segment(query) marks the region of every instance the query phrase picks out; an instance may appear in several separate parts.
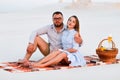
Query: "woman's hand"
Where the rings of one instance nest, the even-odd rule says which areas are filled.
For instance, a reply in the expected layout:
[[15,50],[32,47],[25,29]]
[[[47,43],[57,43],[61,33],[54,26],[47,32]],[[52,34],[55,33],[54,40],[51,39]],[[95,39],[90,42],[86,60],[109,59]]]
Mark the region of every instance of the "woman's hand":
[[71,53],[77,52],[77,50],[72,48],[66,50]]
[[74,36],[75,41],[79,44],[82,44],[83,41],[79,33],[76,33]]

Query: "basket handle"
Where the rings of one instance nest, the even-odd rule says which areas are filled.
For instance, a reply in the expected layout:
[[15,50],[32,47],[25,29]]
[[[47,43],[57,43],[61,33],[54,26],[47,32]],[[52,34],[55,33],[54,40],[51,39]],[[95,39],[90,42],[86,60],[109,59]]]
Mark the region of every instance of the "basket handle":
[[[104,39],[99,43],[98,48],[101,48],[103,40],[104,41],[109,39]],[[112,44],[112,48],[115,48],[115,42],[114,44],[113,40],[111,40]]]

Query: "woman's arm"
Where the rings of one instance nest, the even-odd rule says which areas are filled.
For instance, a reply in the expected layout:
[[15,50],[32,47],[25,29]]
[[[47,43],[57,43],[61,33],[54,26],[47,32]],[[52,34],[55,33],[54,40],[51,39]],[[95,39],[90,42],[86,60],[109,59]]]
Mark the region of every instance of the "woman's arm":
[[83,41],[80,34],[78,33],[76,33],[74,37],[75,41],[80,45],[81,45]]
[[71,48],[66,50],[69,51],[67,52],[73,53],[77,51],[77,49]]

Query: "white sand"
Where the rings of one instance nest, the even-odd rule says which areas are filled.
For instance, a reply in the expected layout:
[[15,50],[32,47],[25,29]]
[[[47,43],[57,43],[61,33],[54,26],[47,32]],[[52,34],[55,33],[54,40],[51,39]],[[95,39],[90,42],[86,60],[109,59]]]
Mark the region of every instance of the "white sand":
[[[4,12],[6,13],[0,13],[0,58],[0,62],[11,61],[15,61],[19,59],[24,57],[26,48],[30,33],[34,30],[45,25],[50,24],[52,23],[51,18],[52,13],[57,10],[59,10],[63,12],[65,19],[64,21],[65,23],[69,16],[73,15],[77,15],[78,16],[80,20],[81,30],[81,35],[83,38],[84,42],[81,48],[81,52],[85,55],[87,55],[96,54],[95,50],[97,47],[100,41],[105,38],[110,34],[112,35],[117,48],[120,49],[120,39],[119,35],[120,31],[120,7],[117,3],[117,5],[96,4],[92,4],[87,7],[79,7],[76,10],[76,6],[73,8],[70,7],[72,6],[66,3],[67,4],[54,4],[36,8],[32,10],[26,11],[8,12],[10,13]],[[120,75],[120,64],[117,64],[113,65],[100,66],[92,67],[86,67],[75,69],[65,70],[45,71],[41,72],[23,73],[11,73],[1,70],[0,71],[0,80],[42,80],[70,80],[116,80],[120,80],[119,73]],[[36,60],[41,59],[39,58],[44,57],[37,51],[32,57],[31,59]],[[45,39],[47,38],[43,36]],[[119,57],[119,53],[118,56],[116,57]]]

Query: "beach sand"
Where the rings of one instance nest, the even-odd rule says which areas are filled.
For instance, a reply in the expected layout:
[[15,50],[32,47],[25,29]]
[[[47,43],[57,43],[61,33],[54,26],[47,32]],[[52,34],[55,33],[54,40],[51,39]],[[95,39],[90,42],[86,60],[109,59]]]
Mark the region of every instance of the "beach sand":
[[[81,49],[81,53],[84,55],[89,55],[96,54],[95,50],[98,46],[99,42],[103,39],[109,37],[107,36],[111,34],[115,43],[115,45],[119,50],[120,48],[120,39],[119,35],[120,31],[120,22],[119,24],[120,18],[120,8],[119,3],[113,3],[115,4],[107,3],[101,3],[103,4],[97,3],[93,3],[87,6],[77,7],[71,7],[71,4],[67,3],[59,3],[55,4],[47,5],[44,6],[35,8],[31,10],[7,12],[1,12],[0,15],[0,28],[1,26],[0,33],[0,62],[12,61],[16,61],[19,59],[23,58],[25,54],[25,49],[26,49],[29,37],[32,31],[48,24],[51,24],[52,22],[51,16],[54,11],[59,10],[63,12],[64,16],[64,22],[65,24],[69,16],[73,15],[77,15],[79,17],[80,21],[80,32],[84,42],[83,43],[80,49]],[[119,73],[120,75],[120,64],[113,64],[111,65],[106,65],[91,67],[75,68],[77,69],[62,70],[46,71],[40,72],[20,73],[10,73],[0,69],[0,76],[1,74],[0,80],[41,80],[39,79],[46,80],[96,80],[106,80],[104,79],[111,80],[120,80]],[[31,60],[37,60],[43,57],[38,50],[37,50],[33,56],[32,56]],[[47,41],[46,35],[42,37]],[[116,56],[119,57],[119,54]]]

